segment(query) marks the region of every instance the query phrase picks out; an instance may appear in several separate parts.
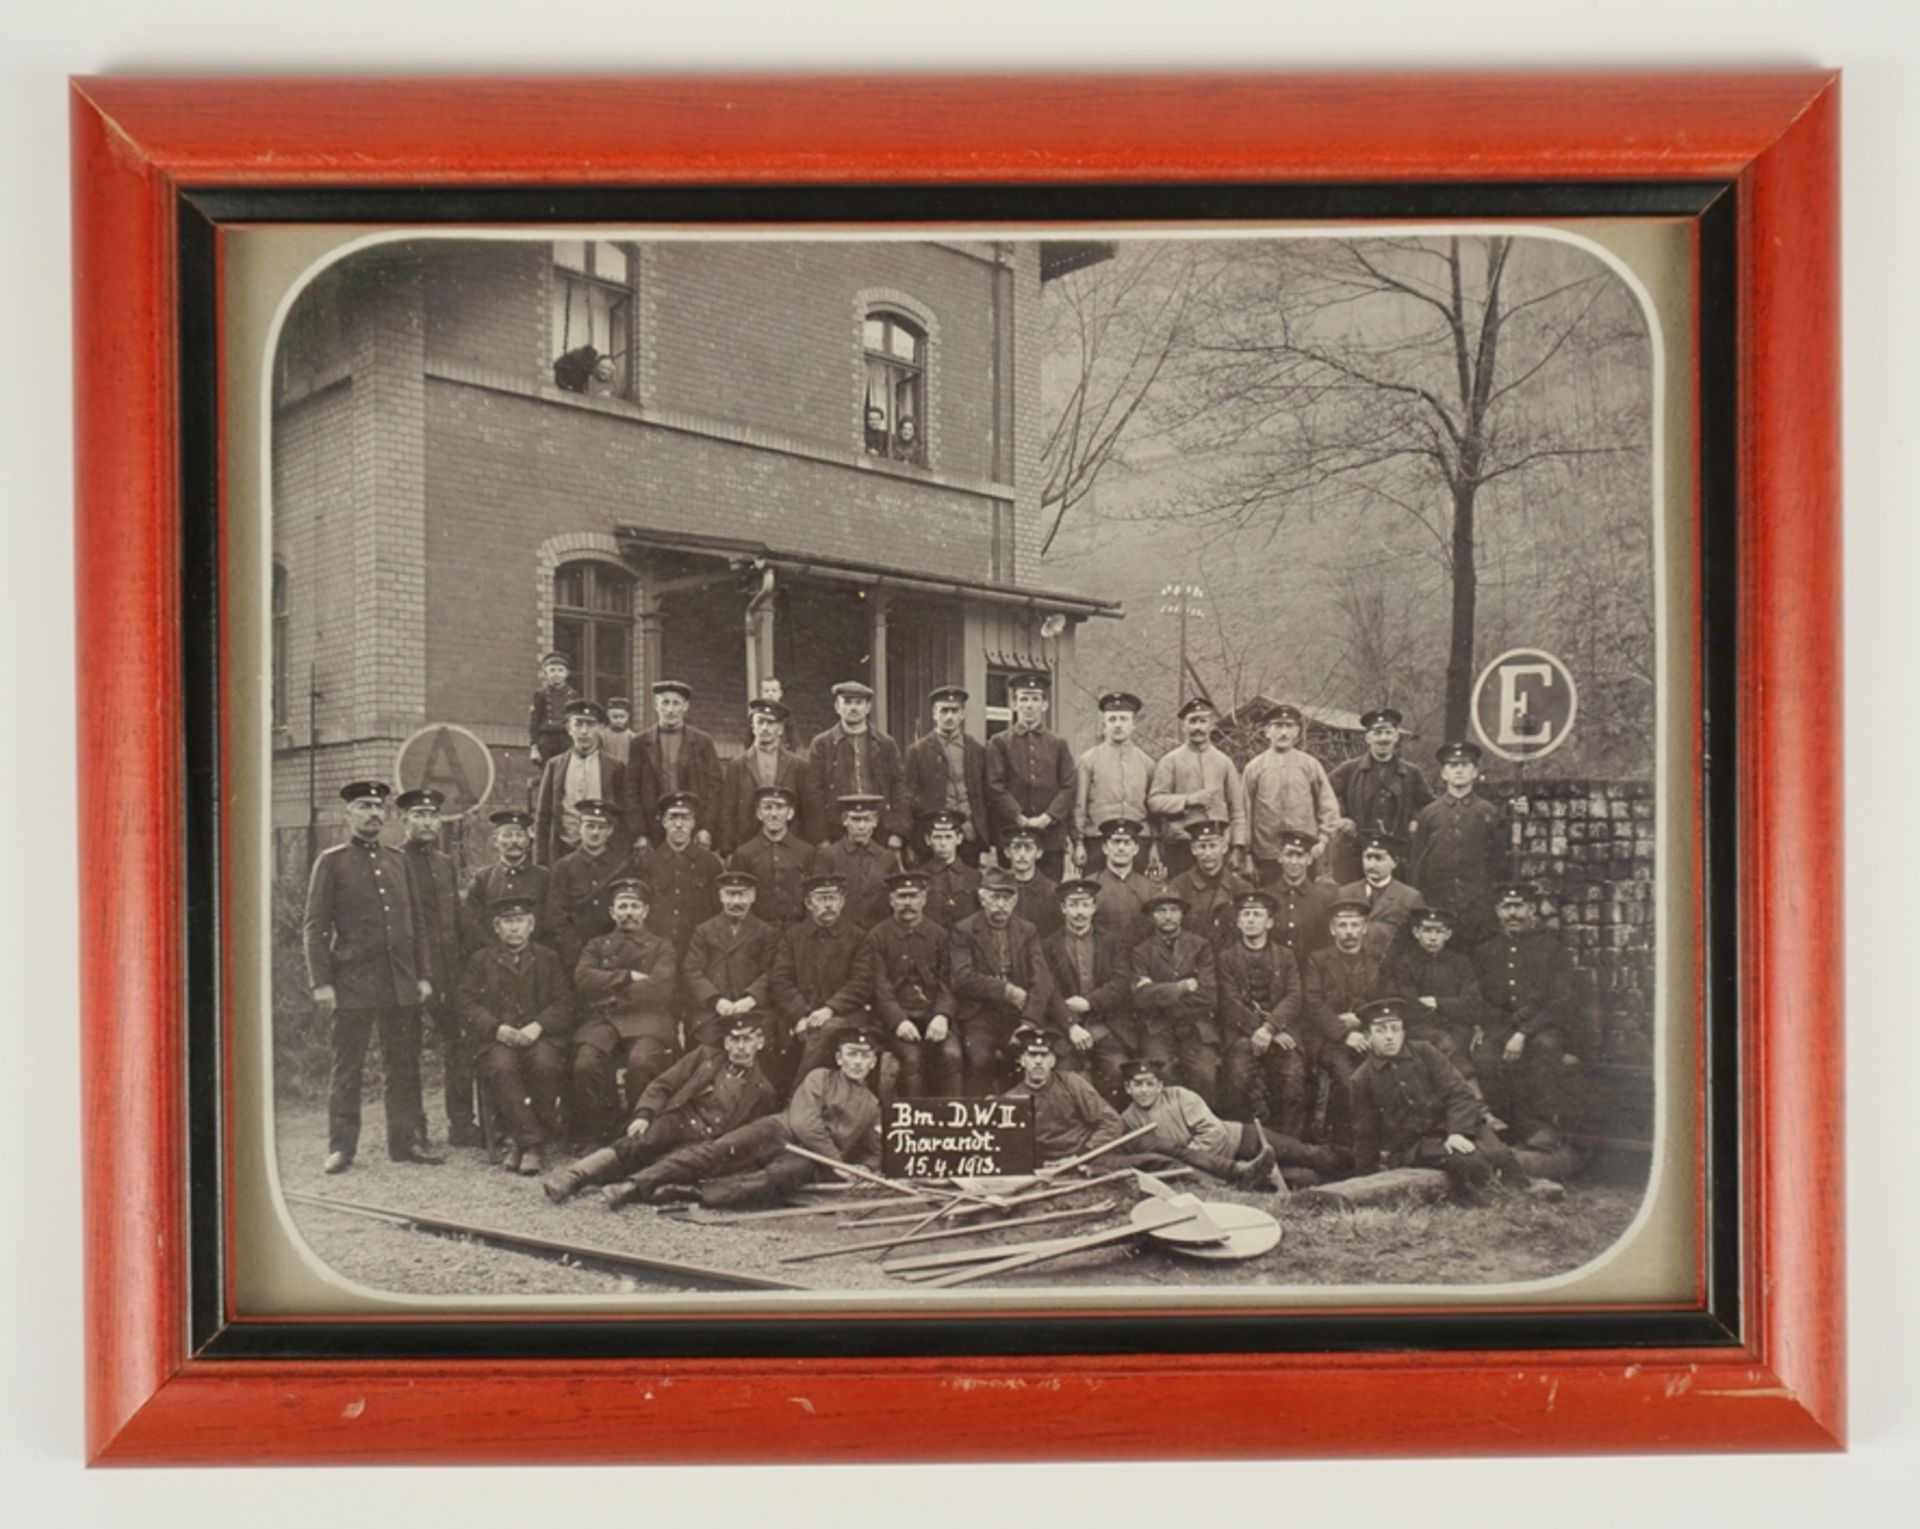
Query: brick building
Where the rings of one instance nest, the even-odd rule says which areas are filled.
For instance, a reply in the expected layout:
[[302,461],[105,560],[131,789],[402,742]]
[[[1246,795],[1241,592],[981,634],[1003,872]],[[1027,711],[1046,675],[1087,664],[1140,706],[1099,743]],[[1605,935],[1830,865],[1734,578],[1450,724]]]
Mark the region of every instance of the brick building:
[[878,690],[877,721],[905,743],[926,729],[925,691],[952,679],[969,688],[977,734],[1005,725],[1005,677],[1029,665],[1071,671],[1076,627],[1113,604],[1031,584],[1040,528],[1039,305],[1045,278],[1101,254],[1095,246],[983,242],[647,242],[420,239],[363,248],[325,269],[293,302],[275,361],[272,449],[274,817],[288,838],[329,828],[346,778],[393,775],[397,745],[427,723],[459,722],[489,746],[499,775],[492,801],[524,801],[528,705],[542,651],[567,650],[587,695],[632,695],[644,726],[648,683],[671,674],[697,687],[692,720],[733,748],[744,739],[743,702],[765,675],[780,677],[801,739],[831,723],[830,683],[863,677]]

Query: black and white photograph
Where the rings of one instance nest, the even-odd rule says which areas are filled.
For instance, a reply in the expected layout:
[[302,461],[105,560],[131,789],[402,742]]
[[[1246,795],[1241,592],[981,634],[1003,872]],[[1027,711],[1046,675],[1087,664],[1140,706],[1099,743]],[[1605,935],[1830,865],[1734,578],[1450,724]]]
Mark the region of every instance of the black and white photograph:
[[410,1305],[1031,1302],[1563,1298],[1661,1221],[1692,1214],[1686,1138],[1693,954],[1665,912],[1694,822],[1668,771],[1691,750],[1685,688],[1666,668],[1692,510],[1666,489],[1673,430],[1660,312],[1628,258],[1563,227],[1464,225],[1243,228],[392,231],[346,238],[285,286],[262,354],[258,700],[264,916],[257,1124],[282,1232],[341,1293]]

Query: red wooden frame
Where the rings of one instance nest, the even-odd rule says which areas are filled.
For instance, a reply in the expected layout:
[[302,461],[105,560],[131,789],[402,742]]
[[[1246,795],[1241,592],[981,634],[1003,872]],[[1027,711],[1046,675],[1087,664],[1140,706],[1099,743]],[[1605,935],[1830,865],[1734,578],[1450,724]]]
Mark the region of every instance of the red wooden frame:
[[[83,978],[89,1457],[104,1463],[921,1459],[1835,1448],[1844,1440],[1839,875],[1833,827],[1840,817],[1837,81],[1830,73],[970,80],[502,80],[79,80],[72,97],[77,352],[92,358],[76,402],[80,659],[92,693],[125,722],[118,750],[82,775],[82,877],[91,934]],[[189,1351],[185,1233],[181,618],[175,194],[183,186],[1249,181],[1518,180],[1728,180],[1738,185],[1739,849],[1744,1348],[1383,1355],[861,1360],[289,1362],[197,1359]],[[1798,739],[1799,769],[1767,770],[1767,738]],[[910,1440],[872,1423],[890,1412],[928,1421]]]

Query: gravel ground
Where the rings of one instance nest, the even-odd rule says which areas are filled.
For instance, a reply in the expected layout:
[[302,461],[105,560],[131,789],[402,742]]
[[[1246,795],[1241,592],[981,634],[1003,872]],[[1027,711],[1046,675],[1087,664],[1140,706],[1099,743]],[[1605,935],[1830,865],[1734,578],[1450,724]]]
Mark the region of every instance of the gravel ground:
[[[1366,1283],[1484,1283],[1541,1278],[1577,1267],[1612,1244],[1632,1220],[1641,1199],[1637,1187],[1573,1184],[1559,1203],[1507,1196],[1475,1209],[1443,1204],[1359,1209],[1290,1207],[1284,1199],[1207,1185],[1205,1199],[1260,1206],[1280,1217],[1285,1232],[1279,1248],[1248,1261],[1212,1262],[1184,1258],[1156,1247],[1101,1249],[991,1281],[991,1288],[1085,1284],[1185,1289]],[[641,1206],[610,1214],[594,1193],[555,1208],[532,1179],[505,1174],[476,1150],[453,1149],[442,1168],[391,1164],[384,1156],[376,1107],[361,1154],[349,1174],[323,1175],[324,1115],[318,1109],[280,1109],[280,1169],[286,1190],[763,1277],[811,1289],[911,1288],[879,1270],[877,1252],[783,1264],[788,1254],[829,1249],[905,1229],[848,1226],[845,1215],[707,1225]],[[711,1285],[660,1276],[634,1276],[396,1226],[290,1200],[292,1217],[317,1255],[338,1272],[368,1287],[416,1294],[619,1294],[711,1289]],[[927,1252],[1061,1236],[1120,1225],[1134,1195],[1128,1190],[1108,1215],[928,1245]],[[1091,1205],[1125,1187],[1109,1185],[1031,1207],[1035,1211]]]

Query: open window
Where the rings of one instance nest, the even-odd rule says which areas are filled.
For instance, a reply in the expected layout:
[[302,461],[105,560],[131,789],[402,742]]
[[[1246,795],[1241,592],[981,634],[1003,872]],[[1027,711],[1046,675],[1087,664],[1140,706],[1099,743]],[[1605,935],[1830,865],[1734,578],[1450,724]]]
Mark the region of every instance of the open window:
[[925,384],[927,364],[927,339],[923,329],[892,311],[878,310],[868,315],[862,328],[865,354],[864,427],[865,449],[869,454],[924,465],[926,458]]
[[554,385],[582,395],[625,398],[631,397],[631,341],[635,261],[627,246],[609,241],[555,240],[550,333]]

